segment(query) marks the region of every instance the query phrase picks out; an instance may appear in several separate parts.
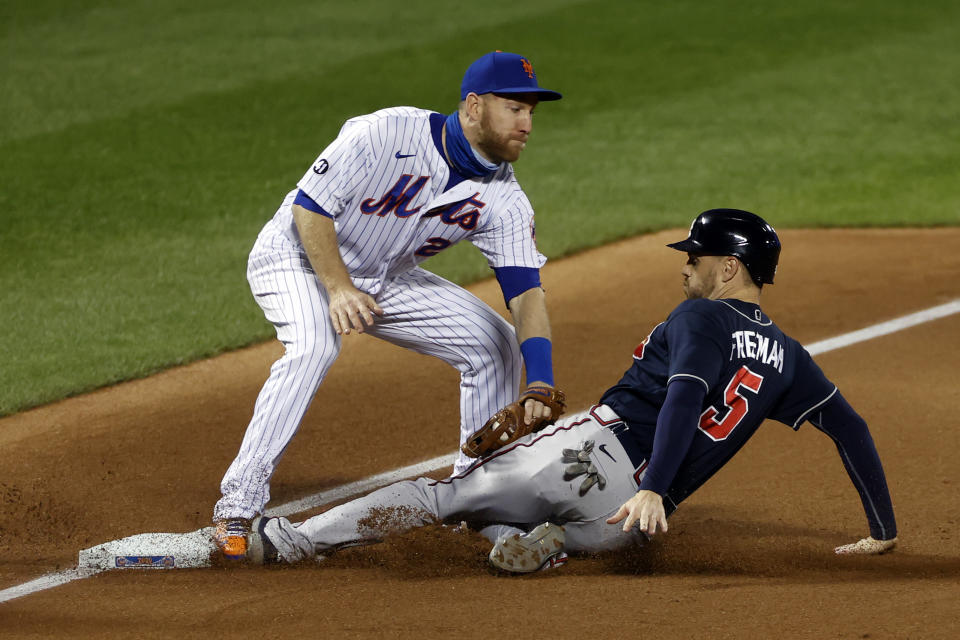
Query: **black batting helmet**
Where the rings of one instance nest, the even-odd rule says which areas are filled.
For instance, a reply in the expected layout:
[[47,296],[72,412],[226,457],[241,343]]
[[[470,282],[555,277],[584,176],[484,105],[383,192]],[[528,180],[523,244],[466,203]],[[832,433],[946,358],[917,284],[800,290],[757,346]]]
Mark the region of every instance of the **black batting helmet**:
[[764,283],[773,284],[781,248],[780,241],[773,227],[757,215],[747,211],[735,209],[712,209],[699,214],[690,226],[689,238],[666,246],[682,251],[695,254],[721,256],[736,256],[746,267],[753,281],[760,287]]

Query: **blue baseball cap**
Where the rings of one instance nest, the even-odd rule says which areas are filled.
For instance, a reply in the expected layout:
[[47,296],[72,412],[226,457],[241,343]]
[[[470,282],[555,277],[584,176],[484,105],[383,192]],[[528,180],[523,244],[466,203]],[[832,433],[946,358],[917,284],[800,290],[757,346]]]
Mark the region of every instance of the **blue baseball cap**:
[[480,95],[488,93],[510,94],[515,93],[536,93],[541,101],[559,100],[563,97],[560,93],[539,87],[533,65],[525,58],[517,54],[498,51],[483,55],[469,66],[464,75],[461,87],[461,100],[466,98],[467,94],[472,92]]

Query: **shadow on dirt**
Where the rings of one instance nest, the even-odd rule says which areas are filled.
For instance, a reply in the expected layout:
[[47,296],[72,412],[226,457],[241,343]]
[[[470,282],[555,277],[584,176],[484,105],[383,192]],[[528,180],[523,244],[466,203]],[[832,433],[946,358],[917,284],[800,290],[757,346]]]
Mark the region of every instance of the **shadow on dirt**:
[[[648,577],[671,576],[727,576],[769,578],[789,577],[791,581],[812,582],[960,579],[960,558],[912,554],[907,545],[901,545],[895,552],[879,557],[836,556],[832,551],[836,545],[854,541],[855,536],[836,530],[822,530],[794,523],[753,518],[737,509],[696,505],[685,509],[682,525],[656,537],[644,546],[625,551],[573,557],[564,569],[534,574],[538,579],[566,575],[608,575]],[[319,563],[283,568],[289,570],[349,569],[378,571],[391,578],[419,579],[475,576],[493,572],[485,560],[491,544],[478,533],[434,525],[387,537],[382,543],[341,550]]]

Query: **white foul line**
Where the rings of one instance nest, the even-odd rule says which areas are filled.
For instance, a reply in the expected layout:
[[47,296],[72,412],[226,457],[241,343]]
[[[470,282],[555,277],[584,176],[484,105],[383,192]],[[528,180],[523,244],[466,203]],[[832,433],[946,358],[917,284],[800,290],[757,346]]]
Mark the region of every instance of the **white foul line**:
[[102,571],[95,569],[87,569],[74,568],[48,574],[22,584],[0,591],[0,603],[67,583],[74,580],[90,577]]
[[[456,452],[378,475],[267,509],[265,513],[270,516],[287,516],[384,486],[405,478],[417,476],[437,470],[452,464],[457,456]],[[960,298],[944,304],[832,338],[810,344],[806,348],[811,355],[817,355],[906,329],[917,325],[960,313]],[[0,603],[94,575],[103,570],[74,568],[45,575],[22,584],[0,591]]]
[[382,487],[407,478],[419,476],[453,464],[457,457],[456,452],[374,476],[300,499],[269,508],[264,511],[266,516],[285,516],[303,512],[316,507]]
[[960,298],[944,304],[845,334],[808,345],[806,348],[811,355],[816,355],[902,330],[960,312]]

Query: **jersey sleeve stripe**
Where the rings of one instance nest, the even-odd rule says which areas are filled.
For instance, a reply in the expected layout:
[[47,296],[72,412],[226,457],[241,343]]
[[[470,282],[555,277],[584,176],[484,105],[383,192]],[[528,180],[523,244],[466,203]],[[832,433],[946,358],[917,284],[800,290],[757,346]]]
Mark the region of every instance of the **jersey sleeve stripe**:
[[802,423],[810,413],[830,400],[837,391],[836,385],[833,390],[826,398],[812,406],[809,409],[802,413],[792,426],[793,430],[797,430]]
[[668,384],[675,378],[680,377],[691,378],[700,382],[705,386],[708,393],[710,388],[708,383],[703,379],[695,375],[691,374],[681,373],[677,373],[672,376],[668,379],[667,384]]
[[333,215],[329,213],[320,205],[311,198],[302,190],[299,190],[294,200],[294,204],[298,205],[314,213],[320,214],[329,218],[333,218]]
[[505,300],[505,304],[509,307],[509,301],[524,292],[530,289],[541,286],[540,274],[539,269],[527,267],[495,267],[494,270],[496,278],[501,288]]

